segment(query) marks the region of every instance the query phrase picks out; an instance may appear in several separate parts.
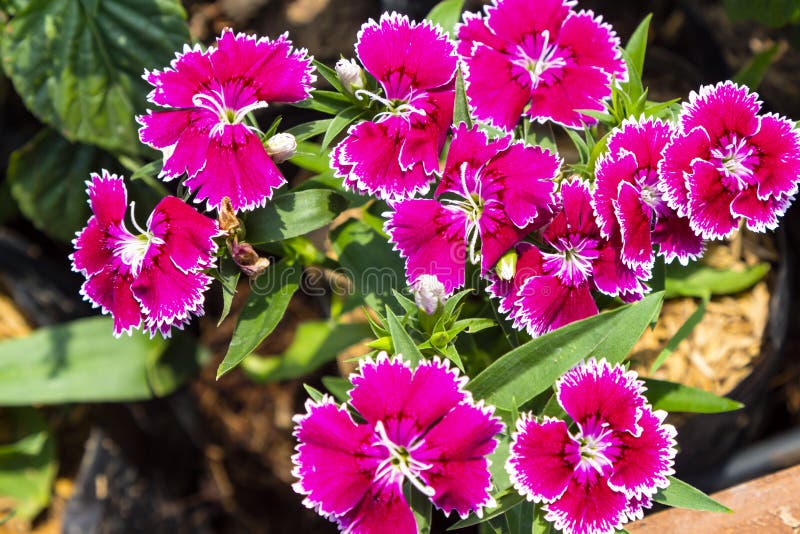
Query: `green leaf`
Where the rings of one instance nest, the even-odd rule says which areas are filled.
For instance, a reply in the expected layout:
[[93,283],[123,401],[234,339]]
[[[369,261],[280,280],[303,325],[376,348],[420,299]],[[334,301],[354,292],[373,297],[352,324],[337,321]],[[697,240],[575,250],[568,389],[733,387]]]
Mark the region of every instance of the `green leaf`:
[[356,293],[368,306],[375,310],[382,310],[386,304],[398,306],[392,295],[392,289],[400,289],[406,286],[403,261],[387,242],[385,238],[364,222],[350,219],[331,232],[331,242],[346,275],[351,279]]
[[418,365],[423,358],[415,343],[391,308],[387,304],[386,309],[387,327],[391,338],[394,350],[394,354],[399,354],[403,355],[404,359],[411,362],[412,366]]
[[670,485],[665,489],[661,489],[652,497],[653,501],[669,506],[674,507],[703,511],[732,513],[731,510],[692,486],[674,477],[669,476]]
[[761,0],[756,2],[752,0],[724,0],[724,4],[732,21],[747,19],[754,20],[772,27],[777,27],[782,26],[800,21],[800,1],[796,0]]
[[515,489],[509,488],[500,495],[495,497],[498,506],[494,508],[489,508],[484,510],[484,516],[480,518],[473,514],[449,527],[447,531],[455,530],[485,522],[502,515],[525,501],[525,497],[521,496]]
[[217,325],[218,327],[226,319],[230,312],[233,299],[236,293],[239,279],[242,271],[232,258],[227,254],[219,259],[219,266],[216,272],[214,272],[215,277],[219,280],[222,294],[223,307]]
[[2,42],[2,60],[4,68],[29,110],[44,122],[54,127],[70,140],[94,144],[115,153],[136,154],[141,150],[134,115],[144,112],[147,103],[144,96],[153,88],[141,78],[144,70],[165,67],[189,37],[185,13],[179,2],[172,0],[104,0],[91,6],[86,1],[66,0],[32,0],[6,24]]
[[[7,176],[12,194],[23,214],[38,228],[52,237],[68,242],[75,237],[75,232],[84,227],[90,216],[90,209],[87,203],[86,184],[91,172],[98,172],[104,168],[114,172],[118,167],[116,160],[104,151],[90,145],[72,143],[50,128],[46,128],[37,134],[32,140],[11,154]],[[137,201],[138,212],[140,216],[156,205],[158,199],[143,181],[127,182],[131,199]]]
[[654,408],[672,412],[701,413],[707,414],[727,412],[740,409],[745,405],[741,403],[725,397],[721,397],[701,389],[686,386],[676,383],[647,378],[643,378],[647,389],[645,394]]
[[748,289],[754,285],[766,275],[770,268],[769,263],[760,263],[746,268],[742,271],[737,271],[722,269],[715,269],[701,263],[694,263],[684,267],[674,263],[667,266],[665,298],[686,297],[695,297],[702,298],[708,294],[717,295],[725,295],[734,294]]
[[407,501],[410,506],[415,518],[418,534],[430,534],[431,528],[432,503],[430,498],[424,494],[407,481],[403,486],[403,492]]
[[330,173],[329,155],[328,151],[323,151],[320,145],[306,141],[307,142],[298,142],[295,154],[289,161],[299,167],[310,171],[316,174],[325,174]]
[[352,106],[343,110],[332,119],[321,143],[321,149],[325,150],[340,133],[351,124],[360,118],[366,116],[368,111],[359,106]]
[[324,395],[323,393],[309,385],[304,383],[303,386],[313,401],[319,402],[323,399]]
[[652,19],[652,14],[648,14],[640,23],[626,44],[625,49],[630,59],[629,67],[635,68],[640,80],[643,74],[643,69],[646,52],[648,35],[650,23]]
[[284,259],[269,268],[257,279],[258,284],[254,283],[234,330],[228,350],[217,371],[217,380],[241,363],[275,328],[283,317],[291,298],[299,287],[302,270],[298,265],[291,264]]
[[669,355],[676,350],[680,343],[692,333],[697,325],[701,322],[704,316],[709,299],[708,295],[702,298],[695,311],[691,314],[667,343],[665,347],[659,354],[651,367],[650,372],[653,373],[664,363]]
[[746,85],[749,89],[753,91],[757,90],[767,71],[776,58],[780,47],[779,43],[775,43],[770,47],[754,55],[737,73],[733,78],[733,82]]
[[254,245],[275,242],[302,235],[326,225],[347,208],[348,204],[346,199],[341,195],[331,190],[325,189],[310,189],[277,196],[264,208],[253,211],[245,217],[246,235],[246,241]]
[[[185,362],[183,357],[167,356],[167,344],[161,337],[152,339],[138,332],[115,339],[112,334],[112,320],[108,317],[92,317],[54,326],[37,329],[31,336],[0,342],[0,405],[11,406],[38,404],[55,404],[79,402],[121,402],[152,398],[157,393],[148,378],[154,376],[161,377],[162,382],[156,385],[159,394],[166,394],[171,390],[165,386],[166,377],[182,375]],[[175,363],[175,371],[164,368]]]
[[286,130],[284,132],[293,135],[298,143],[314,137],[323,133],[329,128],[329,126],[333,119],[322,119],[301,124]]
[[252,355],[244,360],[242,364],[243,369],[250,378],[259,382],[286,380],[310,374],[326,362],[334,360],[338,354],[347,348],[371,336],[371,331],[366,323],[344,324],[337,324],[330,321],[307,321],[299,324],[292,343],[282,355],[261,357]]
[[322,90],[311,90],[311,97],[303,101],[291,104],[292,106],[304,109],[309,109],[332,115],[336,115],[350,106],[352,102],[350,98],[337,92]]
[[461,13],[464,4],[464,0],[442,0],[429,12],[425,19],[439,25],[452,37],[454,36],[454,29],[461,17]]
[[472,120],[470,115],[468,102],[465,91],[465,86],[462,73],[459,67],[456,74],[456,84],[454,108],[453,122],[456,126],[462,122],[466,124],[468,128],[472,128]]
[[343,402],[349,401],[349,392],[353,386],[350,381],[344,378],[336,376],[322,376],[322,382],[330,394],[334,396],[338,401]]
[[149,353],[150,358],[146,363],[146,374],[148,385],[155,396],[162,397],[171,393],[191,378],[196,375],[203,363],[207,362],[210,357],[210,351],[198,343],[197,339],[185,332],[178,332],[167,342],[166,350]]
[[323,76],[323,78],[329,82],[336,90],[340,92],[344,92],[343,87],[335,70],[327,65],[315,59],[314,59],[312,63],[316,69],[316,72]]
[[514,406],[523,404],[551,386],[555,380],[583,359],[593,356],[604,357],[612,363],[621,362],[650,323],[651,319],[660,308],[663,292],[650,295],[638,302],[573,323],[534,339],[509,352],[493,363],[468,383],[467,388],[473,392],[474,396],[500,408],[509,410]]
[[[0,422],[15,442],[10,444],[0,444],[3,450],[0,454],[0,496],[11,500],[15,516],[31,521],[50,502],[51,490],[57,470],[54,441],[43,417],[33,408],[23,407],[3,411]],[[29,448],[32,441],[39,446],[35,449]]]

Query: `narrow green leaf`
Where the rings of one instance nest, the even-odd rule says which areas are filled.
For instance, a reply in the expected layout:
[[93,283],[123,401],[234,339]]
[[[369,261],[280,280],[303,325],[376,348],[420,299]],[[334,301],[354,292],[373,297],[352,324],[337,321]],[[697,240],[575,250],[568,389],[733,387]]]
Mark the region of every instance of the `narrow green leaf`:
[[403,492],[407,501],[410,506],[415,518],[418,534],[430,534],[431,528],[432,503],[430,498],[423,493],[407,481],[403,486]]
[[470,128],[472,127],[472,120],[469,111],[468,101],[466,95],[463,75],[459,67],[456,74],[456,87],[454,109],[453,122],[456,126],[463,122]]
[[668,506],[703,511],[732,513],[730,509],[708,496],[703,492],[684,482],[674,477],[669,476],[670,485],[665,489],[659,490],[652,498],[654,501]]
[[724,4],[732,21],[747,19],[754,20],[772,27],[778,27],[790,24],[797,23],[800,19],[800,2],[797,0],[762,0],[755,2],[752,0],[724,0]]
[[219,266],[213,275],[219,280],[222,294],[223,306],[217,325],[218,327],[226,319],[230,312],[233,299],[236,293],[239,279],[242,271],[232,258],[227,254],[219,259]]
[[508,410],[513,406],[523,404],[551,386],[558,377],[582,360],[591,356],[604,357],[612,363],[621,362],[647,327],[655,313],[659,310],[664,293],[659,292],[650,295],[638,302],[576,322],[534,339],[501,357],[473,379],[467,386],[477,398],[485,399],[488,403]]
[[770,47],[754,55],[736,74],[733,78],[734,82],[745,85],[752,91],[757,90],[767,71],[776,58],[780,48],[780,43],[775,43]]
[[704,390],[666,381],[644,378],[647,389],[645,394],[654,408],[672,412],[701,413],[707,414],[727,412],[740,409],[745,405],[741,403],[725,397],[721,397]]
[[643,69],[646,52],[649,28],[652,18],[652,14],[648,14],[640,23],[635,30],[626,44],[625,49],[629,56],[630,60],[629,66],[635,69],[640,79],[643,74]]
[[386,309],[387,327],[391,336],[394,349],[394,354],[402,354],[405,360],[410,361],[413,367],[418,365],[423,358],[415,343],[391,308],[387,304]]
[[322,150],[319,144],[306,141],[297,143],[297,150],[294,155],[290,158],[290,162],[299,167],[310,171],[317,174],[325,174],[330,173],[329,152]]
[[148,385],[155,396],[162,397],[170,394],[192,377],[196,375],[200,368],[210,357],[210,351],[199,344],[197,338],[185,332],[178,332],[167,342],[167,346],[163,351],[150,353],[146,366],[146,374]]
[[332,395],[340,402],[345,402],[349,401],[349,392],[353,386],[350,381],[344,378],[336,376],[324,376],[322,379],[323,384],[331,395]]
[[[49,503],[53,484],[57,470],[54,441],[44,418],[34,408],[22,407],[3,411],[0,415],[0,425],[4,430],[4,439],[9,437],[16,442],[3,446],[17,449],[0,455],[0,495],[13,506],[14,515],[25,520],[31,520]],[[34,451],[24,449],[24,443],[34,440],[39,447]]]
[[334,360],[338,354],[347,348],[371,336],[371,331],[366,323],[338,324],[327,321],[305,321],[298,325],[293,341],[282,355],[261,357],[252,355],[244,360],[242,367],[251,379],[260,382],[286,380],[300,377],[311,373],[327,362]]
[[333,119],[322,119],[301,124],[286,130],[285,132],[293,135],[298,143],[305,141],[316,136],[324,133],[328,128]]
[[309,385],[304,383],[303,386],[306,391],[314,402],[320,402],[324,398],[324,394],[315,388]]
[[454,29],[461,17],[461,13],[464,4],[464,0],[442,0],[429,12],[425,19],[439,25],[452,37],[454,36]]
[[299,287],[302,270],[298,265],[291,264],[286,260],[282,260],[270,267],[257,279],[258,285],[253,284],[250,293],[234,330],[228,350],[217,371],[217,380],[241,363],[274,329],[282,318],[293,295]]
[[754,285],[766,275],[770,268],[769,263],[760,263],[747,268],[742,271],[737,271],[722,269],[715,269],[701,263],[694,263],[684,267],[674,263],[667,266],[665,298],[684,297],[695,297],[702,298],[710,292],[713,295],[725,295],[734,294],[748,289]]
[[28,337],[12,339],[0,343],[0,405],[7,406],[72,403],[77,402],[121,402],[147,399],[155,396],[147,378],[148,366],[166,347],[166,342],[159,337],[153,339],[136,331],[133,335],[114,338],[112,334],[112,319],[108,317],[92,317],[38,329]]
[[323,78],[329,82],[336,90],[340,92],[340,93],[344,91],[343,87],[341,83],[335,70],[327,65],[315,59],[312,63],[316,68],[316,72],[323,76]]
[[292,106],[304,109],[309,109],[332,115],[336,115],[351,105],[352,101],[348,97],[336,92],[321,90],[312,90],[311,97],[303,101],[291,104]]
[[669,355],[676,350],[680,343],[692,333],[697,325],[701,322],[705,314],[706,309],[709,299],[708,295],[702,298],[695,311],[691,314],[667,343],[651,366],[650,373],[654,373],[666,360]]
[[466,518],[457,522],[447,529],[450,531],[464,528],[488,521],[494,518],[501,516],[507,512],[525,501],[525,497],[522,496],[511,487],[503,492],[499,496],[495,496],[498,506],[494,508],[486,509],[482,518],[480,518],[473,514]]
[[321,150],[325,150],[338,135],[351,124],[368,113],[363,107],[354,105],[345,109],[339,113],[332,119],[321,143]]
[[106,0],[92,3],[69,0],[30,0],[24,8],[5,24],[1,55],[4,68],[29,110],[70,140],[94,144],[112,152],[133,155],[141,151],[135,114],[143,113],[147,105],[145,96],[153,87],[142,78],[143,70],[166,67],[189,37],[186,15],[180,3],[173,0]]
[[347,200],[341,195],[331,190],[325,189],[311,189],[291,193],[287,193],[277,196],[264,208],[253,211],[245,217],[246,235],[246,241],[254,245],[275,242],[302,235],[326,225],[348,207]]

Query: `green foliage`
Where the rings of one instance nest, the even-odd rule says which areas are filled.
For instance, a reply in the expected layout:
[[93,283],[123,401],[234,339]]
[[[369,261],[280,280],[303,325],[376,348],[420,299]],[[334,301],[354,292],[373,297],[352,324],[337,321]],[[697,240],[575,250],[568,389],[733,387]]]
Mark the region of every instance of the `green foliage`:
[[237,322],[226,354],[217,371],[217,380],[237,366],[260,345],[263,340],[271,333],[282,319],[292,297],[299,287],[302,271],[301,267],[284,259],[266,270],[251,287],[251,291]]
[[645,394],[654,408],[672,412],[702,413],[706,414],[726,412],[741,409],[743,404],[728,398],[718,396],[710,392],[676,383],[646,378],[644,380],[647,390]]
[[442,0],[429,12],[425,19],[435,24],[440,25],[452,38],[454,35],[454,29],[461,17],[461,12],[464,5],[464,0]]
[[724,4],[730,18],[735,21],[745,19],[753,20],[772,27],[777,27],[800,22],[800,0],[761,0],[757,1],[749,0],[724,0]]
[[467,386],[477,398],[483,398],[489,403],[506,410],[526,402],[550,387],[558,377],[582,360],[591,356],[604,357],[612,363],[621,362],[650,323],[655,314],[660,310],[663,294],[659,292],[648,296],[638,302],[573,323],[534,339],[507,353],[474,378]]
[[347,348],[370,336],[370,328],[365,324],[340,324],[330,321],[306,321],[299,324],[292,343],[282,355],[262,357],[250,354],[242,363],[243,371],[255,381],[263,382],[292,379],[312,373],[322,365],[335,359],[338,354]]
[[237,290],[238,281],[241,275],[241,270],[229,254],[219,258],[219,267],[211,273],[220,283],[223,303],[223,307],[217,325],[218,327],[230,313],[232,302]]
[[472,127],[472,120],[470,115],[468,102],[465,91],[465,86],[462,72],[459,67],[456,74],[456,83],[454,107],[453,122],[455,126],[463,122],[470,128]]
[[343,196],[331,190],[323,189],[311,189],[301,191],[282,194],[275,197],[264,208],[253,211],[244,218],[246,227],[246,241],[254,245],[280,241],[305,234],[329,223],[338,215],[347,208],[348,202]]
[[152,87],[142,79],[143,70],[166,66],[189,37],[185,12],[177,0],[30,0],[6,25],[2,43],[2,65],[27,107],[42,121],[54,127],[69,140],[94,144],[113,152],[132,155],[141,152],[134,115],[144,112],[146,94]]
[[669,355],[676,350],[680,343],[690,335],[702,320],[705,314],[706,308],[709,301],[709,297],[705,296],[701,300],[694,312],[688,317],[678,330],[667,343],[651,366],[650,372],[653,373],[664,363]]
[[[91,172],[99,172],[102,168],[114,172],[119,165],[111,155],[91,145],[70,142],[52,129],[46,128],[23,147],[12,153],[9,164],[8,175],[12,195],[17,202],[20,210],[38,228],[52,237],[65,241],[73,240],[76,232],[84,226],[90,216],[90,210],[86,200],[86,183]],[[145,182],[137,180],[128,182],[130,200],[136,201],[140,217],[154,207],[160,197]]]
[[668,477],[670,484],[666,489],[659,490],[653,497],[653,501],[669,506],[703,511],[718,512],[724,512],[731,513],[730,509],[711,498],[701,491],[686,483],[674,477]]
[[770,266],[766,263],[761,263],[748,267],[741,271],[725,269],[716,269],[699,262],[695,262],[687,266],[679,266],[673,263],[667,266],[665,298],[686,297],[694,297],[703,298],[709,295],[725,295],[734,294],[750,288],[763,278],[768,273]]
[[32,520],[50,501],[51,489],[57,470],[54,441],[43,417],[34,409],[25,407],[3,410],[0,414],[0,425],[9,433],[4,436],[14,440],[8,443],[0,443],[0,496],[11,500],[14,515],[26,520]]
[[134,401],[169,394],[197,369],[198,364],[207,354],[198,349],[190,337],[178,335],[168,343],[159,337],[151,339],[147,335],[139,333],[115,339],[112,335],[112,320],[107,317],[95,317],[73,321],[60,325],[38,329],[28,337],[13,339],[0,343],[0,406],[13,406],[83,402]]
[[767,71],[776,58],[781,46],[778,42],[768,48],[754,55],[737,73],[733,78],[734,82],[745,85],[752,91],[757,90]]

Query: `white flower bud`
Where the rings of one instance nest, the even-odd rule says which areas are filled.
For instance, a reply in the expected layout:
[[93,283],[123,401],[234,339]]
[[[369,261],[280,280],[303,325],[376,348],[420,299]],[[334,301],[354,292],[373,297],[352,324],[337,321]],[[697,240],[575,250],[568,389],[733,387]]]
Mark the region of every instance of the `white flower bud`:
[[278,133],[270,138],[266,144],[266,150],[275,163],[281,163],[289,159],[295,154],[297,147],[297,143],[295,138],[292,134],[286,133]]
[[412,287],[412,292],[414,295],[417,306],[429,315],[433,315],[436,311],[439,305],[444,303],[446,295],[444,285],[435,276],[426,274],[419,277],[414,283]]
[[339,79],[346,90],[353,91],[364,88],[365,83],[364,76],[362,70],[354,59],[349,60],[342,58],[335,64],[335,70]]

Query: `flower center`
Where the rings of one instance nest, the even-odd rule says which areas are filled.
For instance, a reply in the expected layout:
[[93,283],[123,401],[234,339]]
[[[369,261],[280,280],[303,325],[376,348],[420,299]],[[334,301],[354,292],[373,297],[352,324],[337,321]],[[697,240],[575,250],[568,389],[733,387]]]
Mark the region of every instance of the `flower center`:
[[749,145],[746,139],[738,139],[735,134],[727,138],[727,143],[723,140],[719,147],[711,150],[711,154],[714,159],[718,170],[727,178],[724,182],[727,187],[742,190],[748,187],[753,182],[753,169],[757,163],[757,156],[753,147]]
[[413,95],[409,95],[408,100],[394,99],[388,99],[364,89],[355,90],[354,96],[359,100],[367,99],[378,102],[387,108],[375,116],[373,121],[378,122],[384,119],[393,116],[399,116],[407,121],[411,115],[416,114],[422,116],[426,115],[425,110],[417,108],[410,103],[413,99]]
[[593,269],[592,262],[600,256],[596,247],[597,241],[592,238],[576,237],[562,237],[555,243],[551,243],[558,252],[552,253],[544,253],[544,266],[546,271],[561,279],[565,283],[574,287],[582,284],[591,276]]
[[407,448],[396,444],[387,435],[382,421],[378,421],[375,427],[377,438],[374,444],[385,447],[389,455],[378,465],[375,475],[375,481],[383,480],[388,483],[400,483],[404,477],[424,494],[430,497],[434,495],[435,490],[424,483],[420,476],[421,472],[431,468],[432,464],[427,464],[414,459],[412,453],[424,444],[421,440],[415,442],[411,447]]
[[131,272],[134,277],[138,276],[140,272],[145,258],[151,244],[159,245],[164,244],[163,240],[156,237],[150,232],[141,228],[136,222],[134,213],[135,207],[135,202],[131,202],[131,217],[134,227],[141,233],[138,235],[132,235],[123,225],[122,232],[115,246],[113,252],[125,265],[131,268]]
[[566,61],[555,44],[549,44],[549,31],[546,30],[541,33],[541,43],[537,43],[535,48],[536,52],[531,56],[522,46],[517,46],[517,58],[512,60],[512,63],[525,69],[530,75],[532,86],[535,89],[541,81],[545,72],[554,69],[566,67]]
[[218,135],[222,133],[227,125],[231,125],[240,124],[244,120],[248,113],[258,109],[267,107],[267,103],[262,101],[257,100],[249,104],[242,106],[232,106],[226,99],[223,87],[218,90],[211,90],[210,93],[198,93],[192,97],[193,104],[199,108],[209,111],[218,117],[219,121],[211,131],[211,135]]
[[480,236],[480,228],[479,224],[484,208],[484,201],[481,194],[481,183],[480,178],[477,174],[473,179],[476,191],[473,191],[468,185],[467,176],[468,162],[463,162],[460,167],[460,178],[462,191],[457,194],[461,197],[457,199],[441,199],[442,203],[453,207],[463,212],[466,216],[467,221],[466,230],[466,238],[469,245],[468,248],[470,261],[474,264],[478,263],[481,257],[478,248],[478,239]]
[[579,456],[580,454],[579,467],[586,469],[592,469],[602,476],[604,469],[612,466],[612,462],[605,452],[613,446],[609,439],[611,433],[610,429],[606,428],[597,436],[591,435],[579,436],[577,439],[579,446]]

